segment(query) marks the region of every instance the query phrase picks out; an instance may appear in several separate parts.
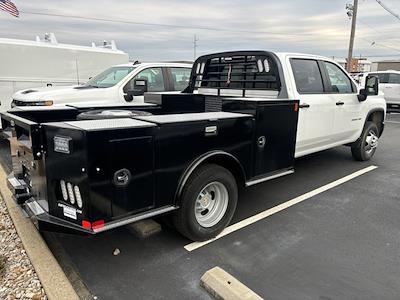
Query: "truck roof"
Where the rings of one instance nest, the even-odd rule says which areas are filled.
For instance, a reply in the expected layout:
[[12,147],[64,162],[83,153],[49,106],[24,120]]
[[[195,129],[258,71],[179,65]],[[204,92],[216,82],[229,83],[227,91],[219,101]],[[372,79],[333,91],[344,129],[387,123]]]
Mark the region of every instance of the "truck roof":
[[156,66],[175,67],[185,67],[192,68],[192,64],[188,63],[181,63],[163,62],[150,62],[136,63],[130,62],[132,63],[120,64],[115,66],[119,67],[138,66],[147,66],[147,67],[152,66]]
[[331,58],[319,55],[303,53],[287,52],[272,52],[275,54],[280,58],[282,59],[283,58],[289,56],[304,57],[316,59],[321,59],[325,60],[334,61]]
[[92,52],[113,53],[118,53],[125,54],[125,52],[121,50],[100,47],[76,45],[71,44],[57,43],[53,43],[40,41],[15,39],[5,38],[0,38],[0,45],[14,45],[30,47],[37,47],[54,48],[72,50],[88,51]]

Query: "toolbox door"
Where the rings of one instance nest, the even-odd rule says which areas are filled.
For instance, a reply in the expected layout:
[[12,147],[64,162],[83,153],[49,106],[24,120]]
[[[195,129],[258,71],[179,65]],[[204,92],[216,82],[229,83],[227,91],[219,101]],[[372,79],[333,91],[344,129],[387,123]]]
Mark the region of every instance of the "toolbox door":
[[255,144],[254,176],[260,176],[275,171],[292,168],[294,163],[294,155],[296,138],[297,120],[297,113],[294,102],[289,103],[260,104],[257,108],[256,123],[256,132],[254,144]]
[[110,141],[110,150],[109,162],[110,174],[112,182],[112,211],[113,217],[117,217],[138,212],[152,208],[154,205],[154,186],[153,169],[154,165],[153,140],[153,136],[138,137],[119,139]]

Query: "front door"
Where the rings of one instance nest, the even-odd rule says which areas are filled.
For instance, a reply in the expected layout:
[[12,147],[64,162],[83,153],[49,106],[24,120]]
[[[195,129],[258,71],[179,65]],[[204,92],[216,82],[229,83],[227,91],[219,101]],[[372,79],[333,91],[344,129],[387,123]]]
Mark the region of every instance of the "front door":
[[161,67],[151,67],[153,68],[148,68],[141,71],[136,75],[125,85],[123,89],[123,93],[124,101],[131,102],[131,101],[138,102],[144,102],[144,94],[140,95],[134,96],[134,99],[127,97],[126,92],[129,90],[134,90],[134,81],[138,79],[145,79],[147,83],[147,92],[163,92],[167,90],[166,87],[167,83],[165,78],[164,73]]
[[333,127],[332,140],[335,142],[344,142],[350,139],[354,139],[354,135],[358,134],[359,128],[363,127],[363,119],[361,115],[361,110],[362,106],[358,99],[357,95],[358,93],[357,88],[348,75],[337,65],[331,62],[325,62],[321,62],[326,75],[326,81],[327,91],[329,96],[335,104],[334,123]]
[[321,67],[317,60],[298,58],[291,58],[290,62],[294,78],[296,84],[297,96],[300,101],[299,117],[298,126],[296,148],[296,157],[308,154],[317,151],[321,148],[331,143],[331,135],[333,128],[335,102],[325,92],[322,78]]

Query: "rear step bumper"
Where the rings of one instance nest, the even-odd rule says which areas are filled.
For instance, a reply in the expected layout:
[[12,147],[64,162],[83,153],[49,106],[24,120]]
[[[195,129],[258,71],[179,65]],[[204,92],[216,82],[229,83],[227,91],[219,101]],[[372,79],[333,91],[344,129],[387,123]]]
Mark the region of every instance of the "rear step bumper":
[[25,215],[30,218],[35,225],[40,230],[64,233],[81,234],[88,234],[92,235],[119,227],[145,219],[176,210],[178,206],[166,206],[154,209],[106,223],[98,228],[94,227],[91,229],[86,229],[78,225],[52,215],[46,212],[28,191],[27,186],[24,181],[16,178],[12,172],[8,177],[8,185],[14,195],[13,198],[14,200],[22,210]]
[[27,190],[26,186],[23,181],[18,179],[14,177],[13,172],[7,177],[8,185],[14,195],[13,198],[23,212],[25,216],[29,217],[37,228],[40,230],[57,232],[64,233],[85,234],[89,234],[93,235],[96,232],[84,228],[75,224],[62,219],[51,215],[45,211],[35,199],[30,194],[26,192]]

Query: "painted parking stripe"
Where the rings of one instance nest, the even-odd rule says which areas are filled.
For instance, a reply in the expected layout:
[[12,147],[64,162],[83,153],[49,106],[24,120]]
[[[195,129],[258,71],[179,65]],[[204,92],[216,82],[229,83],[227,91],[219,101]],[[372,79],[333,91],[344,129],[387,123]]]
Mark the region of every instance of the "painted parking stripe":
[[400,122],[396,121],[385,121],[385,123],[389,123],[400,124]]
[[265,218],[288,208],[333,188],[362,175],[378,168],[377,166],[372,165],[341,178],[297,197],[281,204],[250,217],[239,222],[231,225],[224,229],[219,235],[212,239],[202,242],[193,242],[183,247],[189,252],[204,246],[221,238],[231,233],[248,226]]

